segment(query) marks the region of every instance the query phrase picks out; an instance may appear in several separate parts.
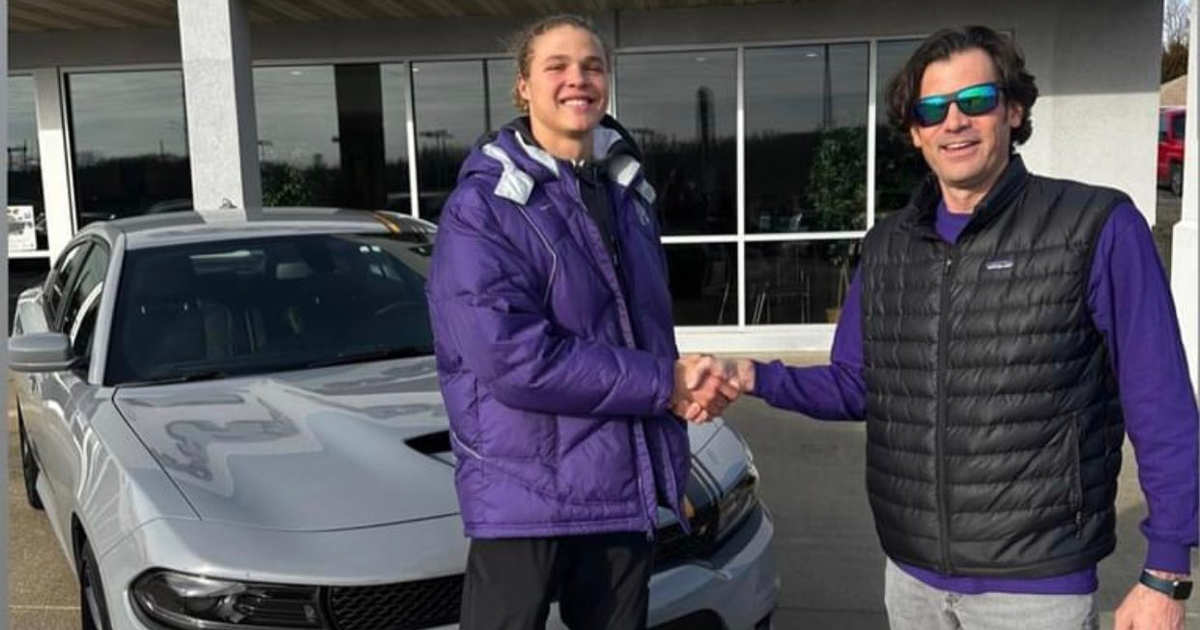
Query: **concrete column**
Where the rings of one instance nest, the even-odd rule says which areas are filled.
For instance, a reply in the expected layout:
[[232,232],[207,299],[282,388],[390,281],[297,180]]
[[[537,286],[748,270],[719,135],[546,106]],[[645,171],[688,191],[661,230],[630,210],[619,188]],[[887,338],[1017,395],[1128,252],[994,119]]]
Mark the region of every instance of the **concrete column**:
[[1198,358],[1200,354],[1200,297],[1198,268],[1200,264],[1200,247],[1198,243],[1198,209],[1200,205],[1200,68],[1198,62],[1200,41],[1200,0],[1191,0],[1190,19],[1188,78],[1186,90],[1187,110],[1184,156],[1184,184],[1181,219],[1174,229],[1172,251],[1172,288],[1187,356],[1194,391],[1199,392]]
[[51,264],[73,236],[75,221],[72,198],[72,179],[71,165],[68,153],[68,136],[65,124],[64,102],[58,68],[41,68],[33,72],[41,174],[49,252]]
[[261,180],[257,152],[257,134],[251,70],[249,22],[244,0],[178,0],[178,10],[194,207],[206,213],[230,205],[242,209],[262,206]]

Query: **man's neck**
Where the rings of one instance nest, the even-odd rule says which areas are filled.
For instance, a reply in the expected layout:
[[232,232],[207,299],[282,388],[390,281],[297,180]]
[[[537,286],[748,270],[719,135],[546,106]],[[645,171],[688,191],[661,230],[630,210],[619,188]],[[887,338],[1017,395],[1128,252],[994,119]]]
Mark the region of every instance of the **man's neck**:
[[947,210],[954,214],[971,214],[993,189],[1003,174],[1004,169],[1000,169],[981,182],[977,185],[957,186],[943,181],[939,181],[943,199]]
[[592,155],[593,145],[593,135],[591,131],[577,136],[554,132],[542,125],[536,120],[531,120],[531,130],[534,138],[543,149],[553,157],[572,162],[589,159]]

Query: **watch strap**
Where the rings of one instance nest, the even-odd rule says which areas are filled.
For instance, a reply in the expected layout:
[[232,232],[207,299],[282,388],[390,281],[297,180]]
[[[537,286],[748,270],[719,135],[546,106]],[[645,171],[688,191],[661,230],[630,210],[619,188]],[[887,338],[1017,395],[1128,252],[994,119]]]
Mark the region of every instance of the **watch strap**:
[[1139,579],[1140,583],[1152,589],[1167,595],[1173,599],[1178,600],[1186,600],[1190,595],[1192,590],[1193,584],[1191,580],[1180,580],[1166,579],[1155,576],[1148,571],[1143,570]]

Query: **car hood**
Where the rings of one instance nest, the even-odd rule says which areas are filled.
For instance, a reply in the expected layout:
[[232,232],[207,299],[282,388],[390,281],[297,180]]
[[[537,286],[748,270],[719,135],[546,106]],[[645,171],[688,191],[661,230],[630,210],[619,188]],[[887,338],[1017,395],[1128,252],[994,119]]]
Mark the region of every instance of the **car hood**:
[[[454,515],[459,511],[453,484],[453,456],[448,452],[448,421],[437,382],[435,361],[428,357],[194,383],[118,388],[113,400],[127,422],[202,519],[280,530],[323,531],[375,526]],[[719,422],[690,429],[692,451],[700,451],[719,432]]]

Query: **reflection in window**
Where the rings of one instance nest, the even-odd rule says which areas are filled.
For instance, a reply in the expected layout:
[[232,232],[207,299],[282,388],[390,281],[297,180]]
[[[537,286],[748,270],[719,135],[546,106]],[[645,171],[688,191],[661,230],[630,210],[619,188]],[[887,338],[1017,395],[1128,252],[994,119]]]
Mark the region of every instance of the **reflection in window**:
[[658,192],[658,206],[665,234],[732,234],[736,232],[736,52],[711,50],[682,53],[625,54],[617,58],[618,118],[640,144],[645,160],[647,176]]
[[737,245],[732,243],[686,244],[669,245],[665,246],[673,305],[675,325],[736,325],[738,320],[738,290]]
[[513,105],[512,92],[516,75],[516,63],[511,59],[490,59],[485,62],[485,69],[487,76],[487,91],[486,95],[488,119],[485,126],[490,131],[495,131],[521,114]]
[[875,215],[877,221],[888,214],[904,207],[915,188],[928,171],[919,151],[914,148],[908,134],[893,127],[888,120],[887,87],[892,78],[900,71],[907,60],[920,44],[920,39],[878,42],[877,113],[876,164],[876,206]]
[[408,95],[408,68],[406,64],[389,64],[380,66],[380,77],[381,81],[384,149],[386,198],[385,209],[406,213],[411,213],[409,177],[408,134],[407,125]]
[[66,86],[71,123],[73,170],[78,228],[97,220],[159,212],[190,204],[191,186],[182,75],[178,69],[161,71],[74,73],[66,76]]
[[8,162],[8,252],[44,250],[48,247],[46,230],[37,134],[34,79],[29,76],[12,76],[7,78],[8,102],[7,122],[8,134],[7,158]]
[[749,325],[771,324],[836,323],[858,260],[861,240],[823,240],[817,241],[746,243],[746,275],[747,291],[746,318]]
[[421,218],[435,221],[443,203],[456,183],[458,170],[476,139],[485,131],[487,105],[481,95],[483,91],[483,64],[479,61],[413,63],[413,81],[415,101],[414,113],[415,119]]
[[866,226],[866,135],[868,75],[868,47],[865,43],[798,47],[751,49],[745,52],[746,152],[746,232],[777,232],[865,230]]
[[333,66],[302,66],[298,67],[265,67],[253,69],[259,157],[265,206],[294,206],[333,205],[340,163],[339,149],[337,144],[338,122]]

